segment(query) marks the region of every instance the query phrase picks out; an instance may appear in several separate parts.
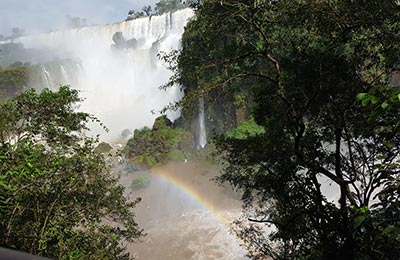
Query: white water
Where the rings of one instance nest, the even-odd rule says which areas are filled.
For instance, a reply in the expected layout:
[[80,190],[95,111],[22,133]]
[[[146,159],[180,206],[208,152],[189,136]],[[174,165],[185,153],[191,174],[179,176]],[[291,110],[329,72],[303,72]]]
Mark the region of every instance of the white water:
[[62,83],[65,84],[70,84],[73,82],[70,79],[70,78],[66,70],[63,65],[60,65],[60,67],[62,78]]
[[[81,90],[86,99],[81,109],[97,116],[112,131],[107,139],[115,138],[126,128],[132,129],[151,126],[156,116],[150,110],[160,110],[169,103],[179,99],[181,95],[177,88],[162,92],[157,88],[167,81],[171,74],[156,56],[159,51],[168,51],[179,48],[184,26],[193,13],[189,8],[171,14],[102,26],[88,27],[76,30],[62,31],[19,38],[26,48],[50,49],[56,59],[73,59],[76,63],[71,66],[57,62],[52,65],[41,65],[41,73],[45,86],[52,88],[58,83],[69,84]],[[228,193],[233,191],[218,187],[209,181],[216,174],[210,174],[207,170],[190,167],[190,163],[185,163],[170,172],[178,172],[182,180],[186,179],[202,197],[214,202],[212,212],[197,202],[172,182],[166,182],[159,176],[150,177],[151,183],[149,187],[136,193],[133,197],[141,196],[144,200],[137,206],[136,219],[149,235],[140,243],[129,245],[128,251],[134,253],[141,259],[224,259],[228,260],[239,259],[247,259],[245,250],[240,246],[240,242],[219,219],[232,221],[240,212],[240,204],[237,198]],[[121,31],[126,40],[135,38],[138,44],[136,48],[117,50],[111,47],[113,34]],[[199,146],[203,149],[206,143],[204,99],[199,100]],[[128,187],[135,176],[131,173],[124,175],[122,182]],[[177,115],[171,114],[169,118],[173,119]]]
[[133,199],[141,196],[142,200],[135,209],[135,215],[140,227],[144,228],[147,235],[136,243],[128,245],[128,250],[140,260],[158,259],[179,260],[248,260],[245,249],[241,246],[241,242],[234,234],[230,227],[230,223],[240,215],[241,211],[240,195],[236,193],[228,186],[218,186],[211,179],[217,175],[218,170],[196,163],[179,163],[175,162],[166,165],[151,172],[126,172],[122,174],[120,182],[128,188],[132,180],[140,176],[148,178],[149,182],[147,187],[133,191],[127,196]]
[[204,99],[201,97],[200,96],[199,103],[199,124],[198,149],[203,149],[207,143],[206,131],[205,124],[205,116]]
[[50,74],[47,70],[44,65],[42,65],[40,66],[41,70],[41,74],[43,81],[43,82],[46,86],[46,88],[53,89],[52,79],[51,78]]
[[[109,25],[88,27],[72,30],[51,32],[19,38],[15,41],[23,43],[26,48],[45,49],[54,54],[54,58],[75,60],[79,69],[72,75],[63,67],[59,67],[61,78],[54,80],[54,84],[63,83],[70,83],[73,75],[77,83],[71,87],[81,90],[83,95],[86,99],[80,110],[92,113],[102,121],[110,130],[110,134],[102,139],[111,139],[119,136],[124,129],[136,129],[145,126],[151,126],[157,114],[153,114],[152,111],[158,112],[171,102],[179,100],[182,95],[177,87],[162,92],[157,88],[166,82],[172,73],[166,67],[155,55],[160,52],[169,52],[180,47],[180,40],[186,23],[193,14],[192,9],[184,9],[173,13],[157,16],[140,18],[135,20],[117,23]],[[134,38],[138,41],[136,48],[122,49],[110,48],[114,43],[112,39],[115,32],[121,32],[126,40]],[[49,74],[45,67],[42,67],[44,82],[48,87],[53,87],[50,79],[55,77]],[[177,113],[170,113],[168,117],[175,120]]]

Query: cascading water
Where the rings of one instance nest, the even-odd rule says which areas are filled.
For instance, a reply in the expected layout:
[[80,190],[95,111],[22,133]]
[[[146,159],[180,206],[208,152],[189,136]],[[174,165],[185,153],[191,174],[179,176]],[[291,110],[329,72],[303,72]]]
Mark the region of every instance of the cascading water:
[[47,88],[52,89],[53,89],[52,79],[51,78],[50,74],[44,65],[42,65],[40,66],[41,70],[41,74],[43,82]]
[[198,114],[199,125],[198,142],[197,149],[203,149],[207,143],[206,131],[205,124],[205,116],[204,99],[205,98],[201,97],[199,99],[199,116]]
[[[44,85],[50,87],[54,84],[74,83],[69,81],[72,77],[76,80],[72,87],[81,90],[81,94],[85,99],[81,109],[96,115],[110,130],[110,134],[103,139],[112,139],[119,136],[124,129],[136,129],[145,126],[151,126],[157,114],[151,111],[160,111],[171,102],[179,100],[182,95],[177,87],[163,92],[157,88],[166,82],[172,74],[164,63],[155,56],[162,51],[167,53],[180,47],[180,40],[186,23],[193,14],[192,9],[184,9],[159,16],[145,17],[133,20],[101,26],[94,26],[71,30],[39,34],[17,38],[16,42],[23,43],[26,48],[45,49],[59,60],[74,60],[76,64],[76,72],[72,73],[69,68],[60,66],[47,70],[48,76],[44,77]],[[167,115],[171,119],[175,119],[179,114],[171,112]],[[94,133],[100,130],[104,137],[104,132],[99,129],[94,129]],[[49,77],[53,78],[49,85]]]
[[65,84],[71,84],[71,81],[69,76],[66,70],[63,65],[60,65],[61,74],[62,78],[62,83]]
[[[186,23],[193,14],[192,9],[184,9],[173,13],[137,19],[130,21],[101,26],[95,26],[23,37],[15,39],[27,48],[44,49],[56,58],[40,66],[44,85],[52,89],[58,84],[71,84],[73,88],[80,89],[85,100],[80,109],[94,114],[109,128],[111,134],[106,139],[115,139],[125,128],[134,129],[152,125],[157,114],[151,114],[152,110],[160,110],[170,103],[179,99],[182,95],[177,88],[172,88],[163,93],[158,87],[166,82],[172,74],[156,56],[160,51],[167,52],[180,48],[180,40]],[[240,212],[239,197],[231,194],[232,190],[213,185],[209,180],[216,176],[213,172],[191,163],[191,161],[166,167],[171,174],[164,175],[150,174],[150,186],[136,192],[134,196],[143,198],[135,213],[139,223],[148,234],[141,243],[129,244],[127,251],[137,255],[139,259],[215,259],[238,260],[247,259],[245,250],[240,246],[240,241],[230,233],[224,222],[233,220]],[[198,149],[205,148],[206,140],[204,98],[199,98],[199,122]],[[129,172],[121,168],[123,175],[121,183],[128,188],[137,174]],[[171,120],[178,114],[169,114]]]

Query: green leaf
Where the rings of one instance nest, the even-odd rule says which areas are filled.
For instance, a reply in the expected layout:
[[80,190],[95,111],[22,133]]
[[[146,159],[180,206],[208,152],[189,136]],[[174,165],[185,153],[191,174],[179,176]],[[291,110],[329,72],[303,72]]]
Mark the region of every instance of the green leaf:
[[386,109],[389,105],[386,101],[382,103],[381,106],[383,109]]
[[400,227],[396,227],[396,226],[391,225],[387,227],[382,231],[382,235],[383,234],[392,239],[396,239],[398,240],[400,236]]
[[369,212],[369,208],[366,206],[362,207],[359,209],[359,213],[360,212],[363,214],[365,214]]
[[370,96],[369,98],[370,98],[372,104],[377,104],[378,103],[378,99],[374,96]]
[[356,229],[360,226],[361,226],[364,221],[365,221],[366,217],[367,216],[357,216],[354,220],[353,224],[354,228],[355,229]]
[[366,93],[359,93],[356,97],[357,99],[361,101],[365,99],[366,98],[368,94]]
[[362,106],[365,106],[369,103],[370,99],[368,98],[366,98],[362,100]]
[[12,189],[11,185],[7,184],[3,183],[5,182],[0,181],[0,187],[1,187],[6,190],[9,191],[13,190]]
[[395,147],[395,144],[392,143],[387,141],[383,141],[384,146],[388,147],[386,148],[390,148],[390,149]]

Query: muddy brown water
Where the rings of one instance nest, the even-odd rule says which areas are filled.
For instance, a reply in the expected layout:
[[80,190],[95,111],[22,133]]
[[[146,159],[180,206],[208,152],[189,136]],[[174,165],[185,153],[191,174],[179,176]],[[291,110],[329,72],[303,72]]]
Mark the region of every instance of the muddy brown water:
[[161,259],[182,260],[180,259],[207,260],[217,259],[236,260],[248,259],[239,239],[230,230],[230,223],[239,216],[241,209],[240,196],[229,187],[219,186],[213,181],[218,171],[215,167],[205,164],[190,162],[186,163],[170,163],[164,166],[156,168],[146,172],[122,172],[121,182],[128,190],[133,179],[143,176],[149,180],[148,186],[134,191],[127,192],[127,196],[131,199],[139,197],[143,200],[135,208],[136,219],[139,225],[148,234],[137,242],[129,245],[127,250],[139,259],[151,260]]

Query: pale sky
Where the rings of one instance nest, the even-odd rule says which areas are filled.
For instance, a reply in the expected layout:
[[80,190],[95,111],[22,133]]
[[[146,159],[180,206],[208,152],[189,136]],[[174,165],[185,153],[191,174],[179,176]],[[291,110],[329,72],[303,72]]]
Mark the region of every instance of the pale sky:
[[140,11],[143,6],[150,5],[154,8],[154,4],[160,0],[0,0],[0,34],[7,36],[11,35],[11,28],[16,27],[24,28],[28,32],[37,32],[53,30],[61,28],[65,25],[65,16],[86,18],[89,24],[102,24],[123,21],[130,10]]

